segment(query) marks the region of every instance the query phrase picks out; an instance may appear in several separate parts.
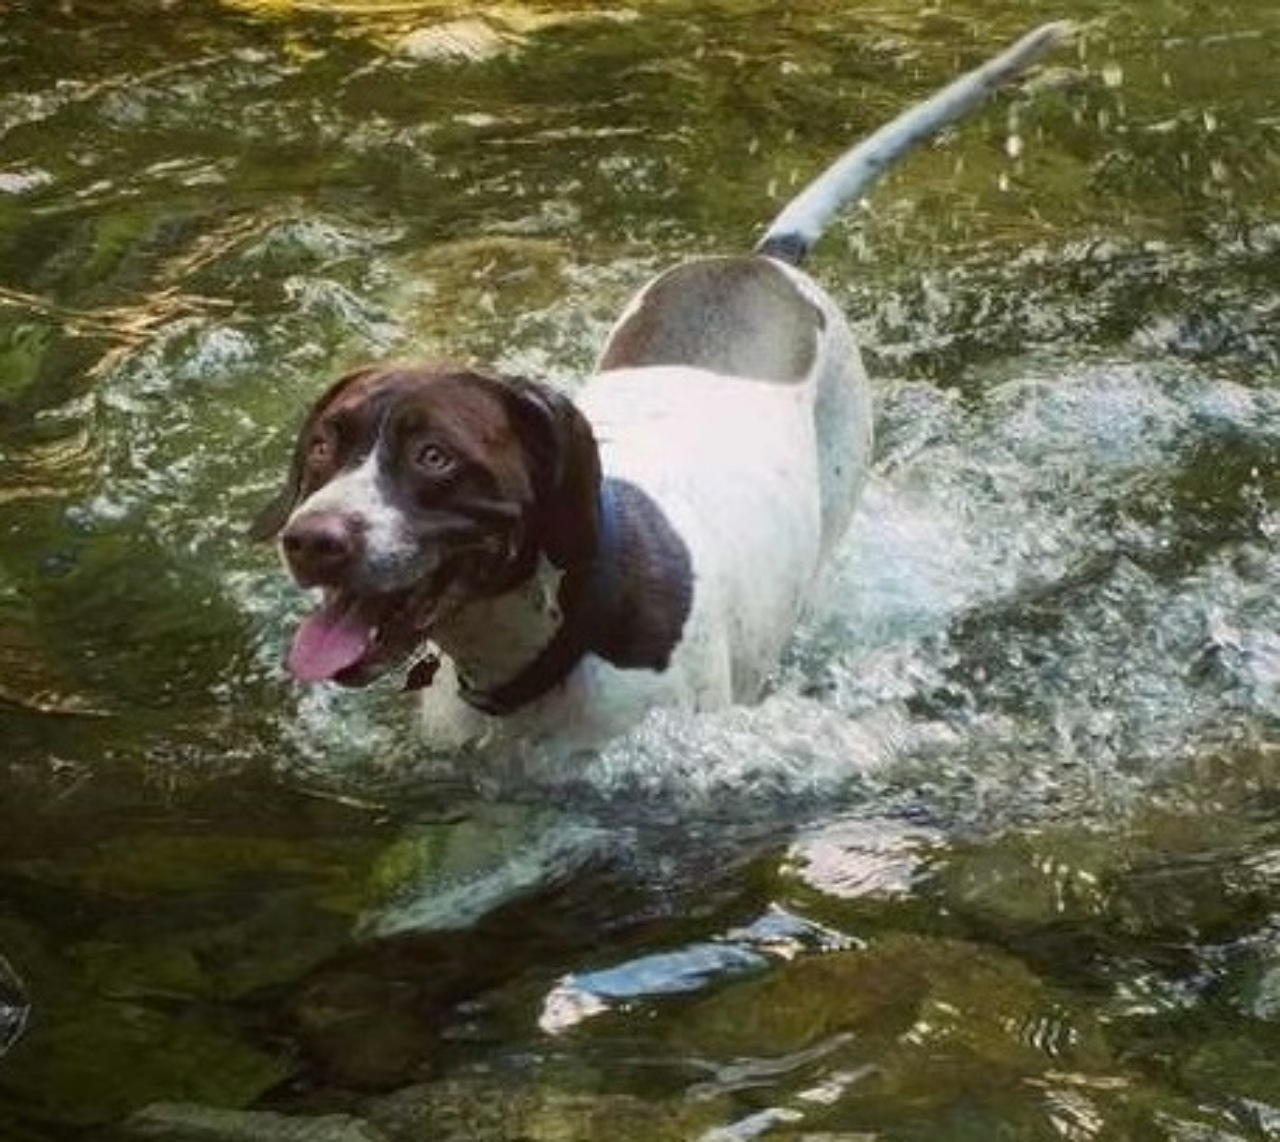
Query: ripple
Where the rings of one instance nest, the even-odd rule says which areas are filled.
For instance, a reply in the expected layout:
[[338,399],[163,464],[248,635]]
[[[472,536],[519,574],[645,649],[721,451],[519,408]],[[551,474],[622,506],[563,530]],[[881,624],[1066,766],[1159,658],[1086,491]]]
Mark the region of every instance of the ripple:
[[25,1031],[31,1010],[21,979],[8,960],[0,952],[0,1059],[20,1040]]

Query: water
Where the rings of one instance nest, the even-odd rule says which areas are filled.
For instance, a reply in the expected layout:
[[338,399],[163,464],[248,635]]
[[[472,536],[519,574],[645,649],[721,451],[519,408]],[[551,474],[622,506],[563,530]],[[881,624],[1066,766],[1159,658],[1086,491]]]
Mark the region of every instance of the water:
[[0,22],[0,1121],[15,1142],[204,1130],[280,1132],[282,1121],[225,1114],[353,1115],[388,1138],[1276,1138],[1280,1129],[1280,841],[1276,737],[1280,710],[1280,323],[1280,108],[1270,76],[1280,14],[1259,6],[1081,8],[1085,36],[1018,94],[915,158],[829,236],[813,265],[861,331],[880,398],[877,470],[824,597],[762,705],[694,720],[663,716],[573,767],[438,755],[412,736],[411,709],[396,693],[299,694],[280,677],[282,639],[304,604],[243,528],[272,488],[302,407],[343,366],[380,355],[468,356],[573,387],[625,297],[654,270],[690,253],[742,249],[792,188],[844,144],[1054,10],[730,4],[603,10],[503,6],[480,14],[416,4],[77,3],[8,5]]

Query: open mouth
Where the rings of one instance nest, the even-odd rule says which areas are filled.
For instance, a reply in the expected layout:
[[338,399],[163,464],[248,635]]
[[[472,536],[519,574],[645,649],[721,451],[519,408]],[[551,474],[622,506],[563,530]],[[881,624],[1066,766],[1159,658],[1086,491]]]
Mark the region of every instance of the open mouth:
[[[435,568],[418,582],[400,589],[365,592],[338,585],[324,586],[320,606],[303,620],[294,636],[287,658],[288,670],[296,680],[309,683],[332,681],[345,686],[365,686],[405,660],[431,636],[432,630],[475,597],[492,593],[513,565],[508,534],[482,532],[474,542],[463,544],[436,562]],[[474,522],[466,521],[469,530],[478,530]]]
[[443,599],[419,588],[373,596],[359,596],[333,587],[326,590],[320,607],[302,621],[293,639],[287,661],[290,673],[299,681],[311,683],[331,681],[350,686],[363,686],[405,658],[415,647],[425,640],[443,608]]

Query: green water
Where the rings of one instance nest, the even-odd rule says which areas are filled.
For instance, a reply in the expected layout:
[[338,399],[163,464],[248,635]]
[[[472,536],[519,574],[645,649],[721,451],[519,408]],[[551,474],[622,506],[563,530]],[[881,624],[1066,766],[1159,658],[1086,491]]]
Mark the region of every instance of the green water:
[[[0,7],[0,1139],[286,1137],[295,1115],[310,1136],[386,1139],[1260,1139],[1280,1137],[1280,137],[1275,5],[963,3],[946,7],[656,3],[624,9],[383,3],[31,2]],[[383,354],[469,357],[573,387],[625,298],[654,270],[690,253],[744,249],[790,191],[856,137],[1037,22],[1067,14],[1083,34],[1026,85],[906,164],[820,246],[813,268],[853,317],[879,388],[878,467],[831,589],[762,706],[693,721],[662,717],[566,774],[437,755],[413,736],[411,706],[393,693],[298,693],[281,675],[281,647],[303,603],[243,529],[276,480],[302,407],[346,365]]]

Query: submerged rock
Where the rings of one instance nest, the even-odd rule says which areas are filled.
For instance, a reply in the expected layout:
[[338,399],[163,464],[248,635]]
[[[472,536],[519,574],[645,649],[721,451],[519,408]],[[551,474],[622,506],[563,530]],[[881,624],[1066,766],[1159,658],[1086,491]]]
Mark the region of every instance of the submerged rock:
[[473,806],[465,816],[407,826],[379,855],[363,886],[363,909],[352,940],[304,976],[286,1003],[287,1034],[297,1040],[309,1069],[320,1081],[363,1090],[388,1090],[434,1075],[440,1031],[456,1004],[525,971],[544,957],[559,957],[590,935],[564,926],[566,907],[583,923],[590,908],[617,908],[619,900],[611,866],[626,838],[625,832],[606,830],[578,817],[532,806],[490,804]]
[[[1140,810],[1121,830],[1074,824],[1037,827],[951,851],[941,884],[948,910],[971,926],[999,932],[1002,939],[1035,931],[1059,930],[1078,940],[1116,942],[1212,936],[1228,940],[1247,935],[1273,912],[1279,898],[1272,873],[1250,855],[1265,842],[1265,824],[1256,825],[1215,807],[1206,788],[1202,811],[1170,811],[1157,804]],[[1223,798],[1226,786],[1218,781],[1212,795]]]
[[378,901],[365,911],[359,930],[366,939],[468,929],[490,914],[517,901],[557,887],[594,864],[606,861],[617,848],[617,835],[591,823],[554,812],[518,805],[478,806],[472,814],[460,820],[426,824],[407,831],[382,854],[373,872],[373,894]]
[[346,1115],[295,1117],[276,1113],[230,1110],[183,1103],[156,1103],[132,1115],[118,1130],[114,1142],[265,1142],[386,1142],[384,1135],[370,1124]]
[[614,1142],[679,1142],[699,1138],[723,1118],[724,1108],[715,1101],[666,1100],[621,1093],[570,1089],[535,1075],[466,1073],[437,1083],[417,1085],[371,1102],[362,1111],[394,1142],[512,1142],[596,1142],[606,1138]]
[[6,1056],[0,1077],[0,1093],[21,1096],[23,1109],[39,1120],[83,1126],[107,1123],[150,1101],[177,1092],[212,1102],[248,1103],[288,1077],[289,1065],[215,1028],[139,1004],[113,1002],[88,994],[72,992],[38,1003],[32,1027],[18,1048]]
[[[892,935],[862,948],[784,964],[767,976],[735,985],[688,1008],[667,1029],[668,1057],[696,1060],[705,1077],[694,1089],[700,1098],[761,1087],[778,1124],[801,1124],[810,1131],[874,1123],[887,1107],[913,1107],[933,1122],[966,1103],[993,1122],[1006,1113],[1013,1119],[1037,1120],[1041,1096],[1027,1082],[1063,1069],[1104,1076],[1114,1065],[1101,1030],[1087,1005],[1068,1006],[1021,962],[984,946],[951,940]],[[746,1119],[731,1127],[741,1132]]]
[[367,841],[361,838],[309,842],[245,834],[175,835],[136,830],[124,837],[96,837],[88,833],[52,854],[9,861],[5,878],[15,897],[44,919],[40,926],[0,916],[0,945],[20,969],[33,1009],[26,1033],[0,1065],[0,1099],[12,1098],[34,1122],[99,1126],[157,1100],[176,1097],[229,1106],[245,1106],[288,1077],[295,1066],[287,1052],[246,1032],[238,1017],[262,994],[289,984],[344,944],[350,927],[349,897]]

